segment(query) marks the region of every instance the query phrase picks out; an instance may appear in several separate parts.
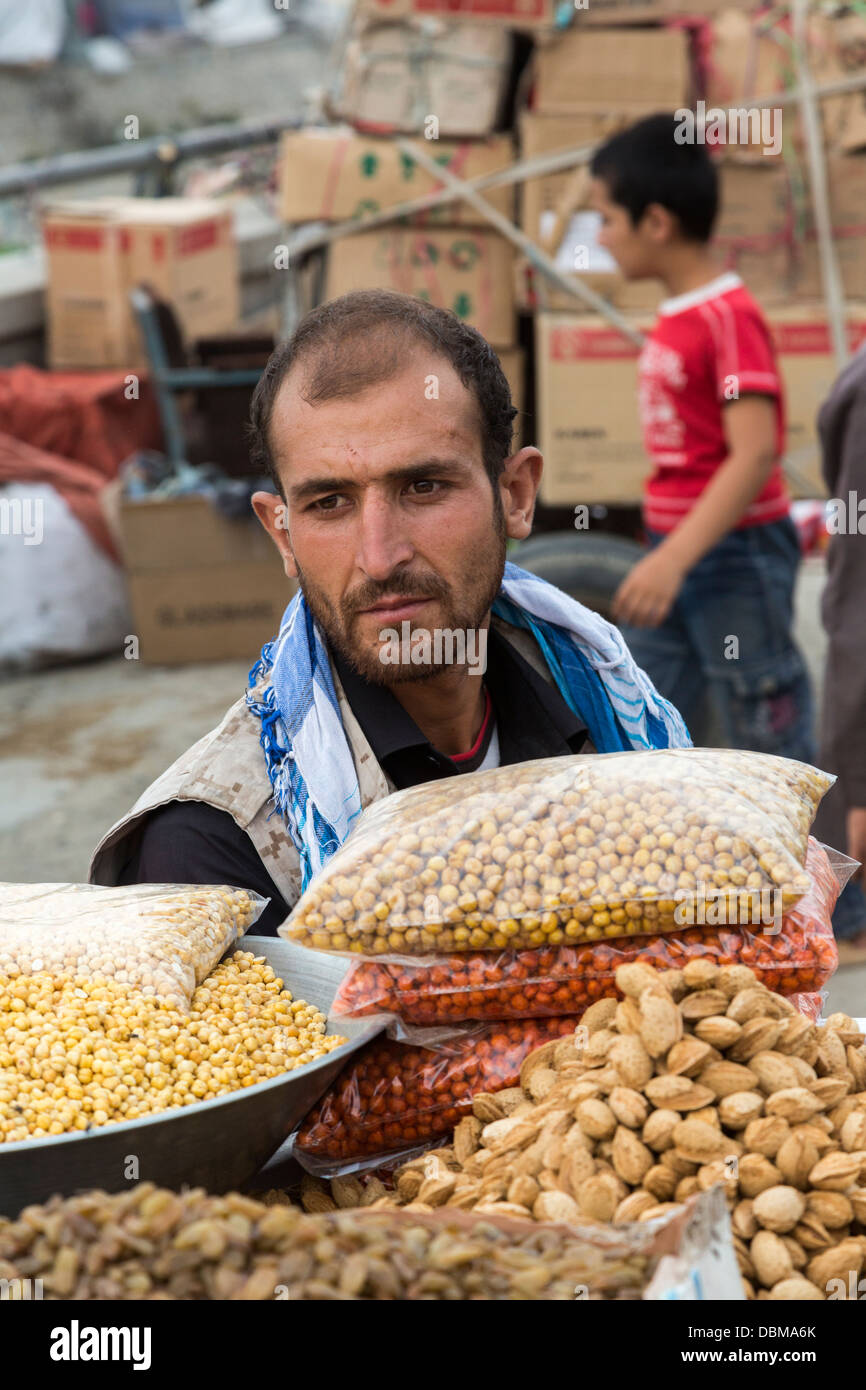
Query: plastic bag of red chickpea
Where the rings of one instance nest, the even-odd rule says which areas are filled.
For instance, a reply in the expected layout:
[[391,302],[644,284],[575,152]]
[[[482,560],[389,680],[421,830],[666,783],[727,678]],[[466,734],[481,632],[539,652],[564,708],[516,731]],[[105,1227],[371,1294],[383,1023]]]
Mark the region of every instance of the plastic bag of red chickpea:
[[494,1092],[519,1084],[521,1063],[536,1047],[573,1031],[578,1021],[571,1016],[467,1026],[436,1047],[414,1046],[386,1039],[375,1039],[352,1058],[320,1102],[304,1121],[295,1140],[294,1155],[306,1170],[326,1177],[369,1166],[391,1154],[428,1147],[450,1134],[460,1119],[471,1111],[473,1097],[482,1092]]
[[331,1017],[389,1014],[395,1018],[390,1031],[400,1037],[416,1038],[417,1030],[458,1025],[471,1020],[538,1018],[565,1014],[579,1015],[597,999],[616,996],[615,971],[620,964],[642,960],[660,969],[677,969],[700,956],[719,964],[748,964],[769,988],[784,995],[812,994],[823,989],[839,962],[831,920],[840,887],[853,869],[854,862],[826,849],[810,836],[805,865],[811,886],[794,908],[777,923],[772,920],[762,926],[693,926],[675,933],[529,950],[459,954],[432,960],[362,961],[351,967],[341,984],[330,1012]]
[[799,1013],[805,1016],[813,1023],[817,1023],[821,1018],[827,997],[827,991],[823,990],[815,993],[789,995],[790,1001]]
[[313,949],[380,959],[540,948],[677,931],[682,924],[681,910],[692,901],[736,911],[738,922],[761,923],[769,905],[780,914],[792,908],[810,885],[803,869],[808,836],[819,801],[835,779],[805,763],[741,749],[659,749],[655,750],[533,760],[403,789],[365,809],[345,842],[310,883],[278,934]]

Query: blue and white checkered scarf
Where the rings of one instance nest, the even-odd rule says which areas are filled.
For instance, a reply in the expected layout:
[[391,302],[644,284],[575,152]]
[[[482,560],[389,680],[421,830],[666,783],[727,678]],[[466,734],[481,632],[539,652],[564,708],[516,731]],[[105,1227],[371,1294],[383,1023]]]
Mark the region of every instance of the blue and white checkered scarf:
[[[261,721],[261,740],[276,807],[287,826],[300,857],[304,889],[344,840],[361,808],[358,782],[349,744],[345,733],[323,636],[299,590],[285,612],[278,637],[265,645],[249,676],[248,707]],[[659,695],[646,674],[635,664],[617,628],[549,583],[511,563],[506,563],[502,587],[491,612],[533,633],[565,702],[584,721],[598,753],[690,746],[689,733],[676,709]]]

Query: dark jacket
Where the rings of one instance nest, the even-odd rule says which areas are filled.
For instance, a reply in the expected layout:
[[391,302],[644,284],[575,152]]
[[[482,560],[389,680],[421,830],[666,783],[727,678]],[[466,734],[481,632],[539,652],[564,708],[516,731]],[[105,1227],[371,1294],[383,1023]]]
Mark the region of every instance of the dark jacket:
[[[849,514],[849,493],[853,493],[854,527],[830,537],[828,556],[828,578],[822,601],[822,617],[829,641],[825,675],[821,739],[821,766],[837,774],[839,781],[827,798],[819,827],[823,838],[845,849],[844,814],[850,806],[866,807],[866,511],[857,513],[857,502],[866,498],[866,349],[861,348],[838,378],[819,413],[818,424],[821,445],[823,474],[830,497],[844,502],[846,518]],[[863,533],[856,528],[859,519]]]

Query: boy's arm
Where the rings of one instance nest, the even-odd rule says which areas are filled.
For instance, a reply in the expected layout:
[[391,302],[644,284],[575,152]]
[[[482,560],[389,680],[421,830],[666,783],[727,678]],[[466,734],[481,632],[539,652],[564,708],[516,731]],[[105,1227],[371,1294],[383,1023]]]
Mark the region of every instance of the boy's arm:
[[747,395],[724,407],[724,421],[729,453],[688,514],[666,538],[631,570],[614,597],[613,613],[616,620],[650,628],[659,625],[668,614],[689,570],[737,524],[750,504],[763,490],[777,461],[776,408],[773,397]]

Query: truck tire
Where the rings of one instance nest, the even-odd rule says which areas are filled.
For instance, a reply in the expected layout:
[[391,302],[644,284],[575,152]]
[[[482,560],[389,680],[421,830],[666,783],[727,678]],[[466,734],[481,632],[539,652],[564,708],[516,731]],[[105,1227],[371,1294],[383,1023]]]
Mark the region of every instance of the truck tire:
[[609,620],[611,602],[616,589],[645,551],[637,542],[611,534],[559,531],[537,536],[519,544],[509,550],[508,558],[516,564],[545,579]]

